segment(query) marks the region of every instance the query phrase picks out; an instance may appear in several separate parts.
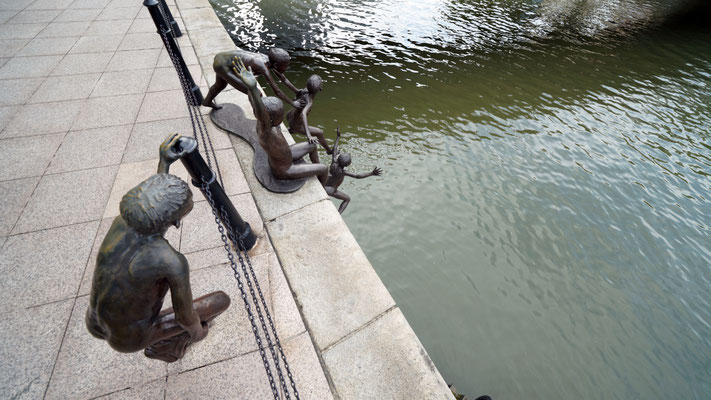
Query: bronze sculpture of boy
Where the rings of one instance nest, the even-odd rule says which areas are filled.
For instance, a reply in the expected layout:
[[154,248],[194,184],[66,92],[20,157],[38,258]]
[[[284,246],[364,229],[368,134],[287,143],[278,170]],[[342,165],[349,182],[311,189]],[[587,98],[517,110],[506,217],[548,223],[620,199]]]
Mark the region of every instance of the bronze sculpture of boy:
[[[228,308],[231,299],[222,291],[214,292],[193,301],[187,260],[162,237],[171,225],[177,226],[193,207],[192,194],[187,184],[177,177],[168,174],[169,165],[181,156],[173,148],[180,136],[176,134],[168,138],[161,146],[158,172],[129,191],[120,202],[120,214],[114,221],[101,245],[97,259],[90,297],[90,304],[86,314],[86,325],[92,335],[108,342],[111,347],[120,352],[134,352],[142,350],[147,357],[172,362],[182,357],[188,345],[204,338],[208,332],[207,323]],[[170,288],[173,307],[161,311],[164,297]]]

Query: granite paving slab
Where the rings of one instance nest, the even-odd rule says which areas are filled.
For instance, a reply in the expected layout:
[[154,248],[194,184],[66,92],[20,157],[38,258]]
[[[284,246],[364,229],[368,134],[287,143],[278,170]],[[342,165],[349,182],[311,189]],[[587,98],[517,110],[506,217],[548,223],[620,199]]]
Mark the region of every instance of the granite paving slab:
[[92,22],[87,21],[76,21],[72,22],[53,22],[47,25],[47,27],[40,32],[36,37],[51,37],[55,38],[62,37],[77,37],[82,35],[87,29]]
[[0,138],[6,138],[41,135],[49,133],[60,133],[67,132],[71,127],[84,103],[82,100],[72,100],[70,101],[43,103],[26,105],[19,107],[17,113],[10,122],[4,131],[0,134]]
[[3,314],[3,322],[0,326],[0,397],[8,399],[37,399],[42,398],[46,389],[74,301],[74,298],[29,309],[25,309]]
[[4,107],[0,107],[0,134],[5,129],[7,125],[14,117],[21,107],[18,106],[6,106]]
[[29,39],[19,39],[1,40],[0,38],[0,57],[11,57],[15,55],[19,51],[31,40]]
[[91,74],[71,75],[50,77],[45,80],[28,102],[29,103],[40,103],[69,100],[84,99],[88,98],[102,74],[95,73]]
[[72,127],[72,130],[80,130],[110,126],[122,125],[135,122],[136,116],[143,100],[143,94],[135,94],[131,95],[116,96],[88,99]]
[[44,77],[49,75],[50,73],[57,65],[62,58],[61,54],[52,56],[26,57],[15,57],[11,59],[0,68],[0,79],[13,79],[39,77]]
[[28,178],[1,182],[0,183],[0,204],[4,205],[0,209],[0,236],[5,236],[9,234],[20,215],[40,179],[39,177]]
[[0,181],[36,176],[41,176],[62,140],[64,134],[53,134],[43,136],[16,138],[4,139],[0,140],[0,158],[7,165],[12,165],[12,168],[4,168],[0,169]]
[[70,75],[103,72],[114,55],[112,52],[104,52],[102,53],[76,54],[69,54],[65,56],[51,73],[52,76],[65,75]]
[[102,9],[73,9],[69,8],[62,11],[54,20],[54,22],[67,22],[88,21],[92,21],[98,16]]
[[76,37],[63,37],[61,38],[34,38],[16,54],[18,55],[23,56],[65,55],[75,44],[79,39]]
[[13,233],[20,233],[100,219],[108,198],[118,167],[112,166],[43,176],[34,193],[13,230]]
[[[23,104],[30,98],[44,80],[43,78],[26,78],[24,79],[0,80],[0,106]],[[3,45],[0,42],[0,47]]]
[[166,378],[161,378],[147,384],[119,391],[103,396],[98,397],[97,399],[106,400],[165,400]]
[[118,34],[110,35],[95,36],[83,36],[78,39],[73,47],[69,50],[69,54],[97,53],[95,52],[112,52],[116,50],[123,38],[123,34]]
[[8,24],[27,23],[48,23],[53,21],[63,10],[25,10],[18,13],[13,17],[7,21]]
[[0,269],[4,277],[0,284],[0,304],[4,304],[3,311],[10,311],[75,297],[98,226],[98,220],[93,222],[50,229],[10,237],[0,253]]
[[46,173],[56,173],[72,171],[83,169],[118,165],[121,161],[123,150],[128,140],[133,125],[125,125],[79,131],[72,131],[67,134],[48,168]]
[[120,51],[116,52],[114,56],[109,63],[106,69],[108,71],[117,71],[141,69],[154,68],[156,64],[160,50],[158,49],[147,49],[143,50],[138,50]]
[[99,80],[91,93],[90,97],[101,97],[121,95],[143,93],[146,91],[150,80],[153,74],[154,69],[145,69],[141,70],[122,71],[110,72],[105,72]]

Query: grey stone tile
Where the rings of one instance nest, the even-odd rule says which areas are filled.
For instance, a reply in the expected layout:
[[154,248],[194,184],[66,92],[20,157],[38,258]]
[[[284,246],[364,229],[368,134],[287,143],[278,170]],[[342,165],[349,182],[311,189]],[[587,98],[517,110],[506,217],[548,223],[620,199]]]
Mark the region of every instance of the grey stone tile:
[[56,134],[36,137],[16,138],[6,139],[0,140],[0,159],[9,167],[0,169],[0,181],[36,176],[42,175],[51,158],[61,142],[63,134]]
[[0,136],[2,138],[32,136],[49,133],[56,133],[68,131],[78,114],[83,103],[80,99],[74,101],[34,104],[22,106],[3,132]]
[[1,252],[0,267],[4,278],[0,284],[0,298],[9,309],[16,309],[43,304],[76,296],[79,285],[98,226],[98,221],[68,226],[9,237],[8,241]]
[[130,94],[143,93],[146,91],[153,72],[152,68],[143,70],[133,70],[127,71],[105,72],[100,78],[90,97],[100,97]]
[[7,40],[0,40],[0,56],[5,57],[11,57],[15,55],[19,51],[28,43],[29,43],[30,39],[11,39]]
[[[215,223],[211,208],[206,201],[201,201],[196,203],[192,212],[184,219],[180,251],[183,253],[190,253],[202,250],[218,247],[223,245]],[[249,223],[253,231],[258,235],[262,235],[264,230],[262,221],[250,194],[228,196],[245,222]],[[203,196],[197,193],[193,196],[196,199]]]
[[129,50],[137,50],[162,48],[163,44],[158,34],[154,33],[130,33],[125,36],[118,50],[124,51]]
[[11,59],[7,57],[3,57],[1,58],[0,59],[0,67],[4,66],[4,65]]
[[28,201],[39,180],[39,177],[28,178],[16,180],[0,182],[0,202],[3,206],[0,209],[0,236],[4,236],[8,235]]
[[[177,375],[169,376],[167,381],[166,398],[177,400],[181,399],[190,400],[198,398],[204,398],[209,392],[209,397],[215,399],[225,398],[244,399],[267,399],[273,397],[262,362],[258,352],[253,352],[243,356],[204,367]],[[199,342],[192,351],[199,351]]]
[[96,399],[109,400],[164,400],[165,398],[166,378],[161,378],[144,385],[134,387],[107,395],[99,397]]
[[84,36],[78,39],[76,43],[69,52],[70,54],[83,53],[113,52],[117,49],[123,37],[122,33],[117,35],[86,36]]
[[0,80],[0,106],[20,104],[24,104],[33,94],[44,80],[43,78],[31,78],[29,79],[5,80]]
[[189,117],[188,108],[182,90],[147,93],[136,121],[143,122],[155,121],[185,117]]
[[[272,309],[271,309],[273,321],[276,326],[277,332],[281,340],[285,340],[294,336],[305,332],[306,330],[297,307],[293,296],[275,253],[269,253],[265,255],[269,260],[269,289],[272,302]],[[254,260],[260,260],[259,256],[251,259]]]
[[101,9],[64,9],[54,21],[55,22],[65,22],[88,21],[94,21],[101,11]]
[[[105,8],[97,18],[97,20],[133,20],[136,16],[140,8],[140,4],[139,6],[122,7],[112,8]],[[131,3],[126,3],[127,5]]]
[[0,0],[0,10],[23,10],[35,0]]
[[89,168],[101,167],[120,164],[122,156],[122,151],[129,137],[132,125],[124,125],[122,126],[108,127],[82,131],[75,131],[68,133],[48,168],[46,173],[57,173]]
[[3,66],[0,70],[0,79],[10,79],[36,77],[43,77],[48,76],[57,65],[63,56],[54,56],[28,57],[14,57]]
[[91,99],[87,100],[71,130],[81,130],[100,127],[130,124],[134,122],[144,96],[139,94],[137,95],[131,95],[107,97]]
[[74,0],[37,0],[26,9],[33,10],[37,10],[58,9],[64,9],[68,7]]
[[91,23],[88,21],[79,21],[75,22],[55,22],[51,23],[36,36],[38,37],[71,37],[80,36],[84,33]]
[[452,394],[402,314],[397,307],[352,336],[323,353],[323,359],[341,398],[377,398],[400,399],[425,398],[430,399],[453,399]]
[[291,287],[297,297],[302,313],[318,347],[324,349],[362,326],[395,304],[388,292],[330,200],[324,200],[279,218],[267,225],[267,229]]
[[[78,295],[81,296],[89,294],[91,289],[95,267],[99,249],[105,237],[115,218],[106,218],[101,221],[91,252],[89,256],[80,287]],[[175,249],[179,248],[180,234],[180,229],[176,229],[175,227],[170,227],[166,233],[165,238]]]
[[26,310],[21,310],[2,315],[4,322],[0,326],[0,397],[11,399],[37,399],[42,398],[50,378],[55,360],[60,347],[63,335],[74,301],[71,299]]
[[247,193],[251,190],[250,189],[242,172],[238,161],[234,152],[230,149],[223,150],[218,150],[215,152],[220,169],[223,181],[225,192],[229,195]]
[[76,0],[68,7],[71,9],[103,9],[109,2],[109,0]]
[[110,192],[118,166],[100,168],[43,176],[13,230],[13,233],[20,233],[96,220],[100,219]]
[[[21,107],[18,106],[8,106],[4,107],[0,107],[0,132],[2,132],[9,123],[14,117]],[[0,133],[0,138],[4,136]]]
[[131,70],[140,69],[154,68],[159,54],[159,49],[150,49],[146,50],[122,51],[117,51],[107,67],[107,71]]
[[230,50],[235,48],[234,43],[223,27],[218,27],[190,32],[190,37],[195,47],[196,54],[199,58],[206,57],[212,62],[216,53],[223,51]]
[[31,41],[21,50],[16,55],[23,56],[59,55],[65,55],[74,45],[77,42],[78,38],[74,37],[66,37],[62,38],[36,38]]
[[29,39],[33,38],[43,29],[48,25],[45,23],[36,23],[34,24],[6,24],[0,25],[0,39]]
[[156,28],[154,22],[150,19],[140,19],[136,18],[129,29],[128,33],[147,33],[156,32]]
[[7,239],[7,237],[3,237],[5,236],[1,237],[0,238],[0,252],[3,248],[5,243],[6,243]]
[[83,99],[88,98],[101,75],[97,73],[95,74],[87,74],[50,77],[46,79],[28,102],[29,103],[38,103],[58,101]]
[[0,23],[5,23],[19,13],[17,11],[0,10]]
[[[184,254],[190,266],[191,271],[209,267],[220,264],[225,263],[226,252],[222,246],[197,251],[192,253]],[[253,248],[247,253],[251,257],[256,257],[263,254],[269,253],[274,251],[271,245],[269,238],[262,232],[258,237],[257,242]],[[202,195],[195,193],[195,195],[199,197]]]
[[[290,365],[291,370],[301,399],[333,399],[326,377],[308,334],[305,332],[283,344],[284,352]],[[289,383],[288,378],[285,377],[287,384]]]
[[46,395],[45,399],[68,399],[91,398],[116,392],[129,387],[141,386],[157,380],[165,376],[165,364],[160,361],[148,359],[140,352],[127,354],[114,351],[110,346],[103,341],[92,337],[87,331],[84,319],[89,300],[88,296],[78,298],[71,316],[64,341],[62,345]]
[[60,14],[61,10],[27,10],[19,12],[7,22],[11,24],[22,23],[47,23],[51,22]]
[[[189,47],[181,48],[181,52],[186,65],[190,66],[194,65],[198,65],[198,59],[193,48]],[[160,56],[158,60],[157,67],[173,67],[172,62],[166,50],[162,48]],[[212,71],[212,66],[211,62],[209,71]]]
[[[152,92],[158,91],[179,90],[183,90],[177,73],[174,67],[170,66],[171,67],[156,68],[147,91]],[[194,81],[200,83],[201,78],[201,70],[198,65],[188,66],[191,75]],[[204,81],[202,85],[205,85]]]
[[[112,218],[119,215],[119,204],[123,196],[131,189],[149,177],[156,173],[158,164],[158,147],[156,146],[155,159],[138,162],[121,164],[111,191],[107,205],[104,211],[103,218]],[[180,162],[175,162],[170,169],[170,173],[188,182],[188,175]]]
[[[256,350],[257,347],[242,299],[231,269],[228,265],[220,265],[191,272],[191,285],[194,298],[219,290],[224,291],[232,300],[229,308],[211,323],[208,336],[201,341],[191,346],[183,358],[167,366],[169,375],[174,375],[184,371],[200,367],[218,361],[229,359]],[[267,259],[263,256],[253,260],[254,270],[262,287],[267,305],[271,307],[271,297],[269,292],[268,269]],[[254,305],[250,298],[250,303],[255,316],[255,321],[259,326]]]
[[124,35],[128,30],[133,20],[112,20],[110,21],[96,21],[92,22],[88,29],[84,33],[84,35],[113,35],[117,34]]
[[206,7],[202,8],[195,8],[182,10],[181,15],[183,19],[190,28],[191,32],[208,28],[213,28],[222,25],[220,21],[212,7]]
[[102,53],[76,54],[69,54],[65,56],[51,73],[52,76],[69,75],[103,72],[114,53],[110,52],[106,52]]

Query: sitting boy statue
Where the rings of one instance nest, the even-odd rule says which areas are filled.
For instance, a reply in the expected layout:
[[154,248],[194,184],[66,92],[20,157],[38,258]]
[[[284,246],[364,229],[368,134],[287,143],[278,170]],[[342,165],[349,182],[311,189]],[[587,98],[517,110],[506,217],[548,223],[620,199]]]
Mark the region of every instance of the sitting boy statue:
[[343,200],[338,210],[341,215],[350,202],[350,197],[337,189],[343,183],[345,176],[360,179],[372,176],[378,176],[382,174],[382,170],[376,166],[370,173],[358,174],[353,174],[345,170],[351,163],[351,157],[346,153],[341,153],[338,149],[338,143],[341,135],[340,131],[337,127],[337,137],[332,149],[332,162],[329,169],[329,175],[324,186],[324,188],[328,195],[340,200]]
[[[208,332],[207,323],[227,309],[230,303],[229,297],[222,291],[214,292],[193,300],[189,276],[189,266],[185,257],[167,242],[163,235],[171,225],[178,227],[181,221],[193,208],[192,194],[187,184],[178,177],[168,174],[169,165],[183,155],[175,151],[175,145],[180,136],[176,134],[167,139],[160,147],[160,161],[157,173],[130,190],[120,202],[120,215],[116,217],[100,247],[92,284],[89,307],[86,314],[86,325],[92,335],[107,342],[113,349],[123,353],[144,350],[144,356],[172,363],[183,356],[188,345],[204,338]],[[170,289],[173,307],[160,311],[168,289]]]

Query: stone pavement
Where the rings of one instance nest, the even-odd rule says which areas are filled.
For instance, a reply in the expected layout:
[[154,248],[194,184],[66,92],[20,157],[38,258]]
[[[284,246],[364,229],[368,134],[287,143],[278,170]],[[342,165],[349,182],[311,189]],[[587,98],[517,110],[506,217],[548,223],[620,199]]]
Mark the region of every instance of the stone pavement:
[[[206,340],[192,346],[183,360],[170,364],[145,358],[142,354],[119,354],[88,334],[83,323],[97,249],[117,212],[122,194],[156,171],[158,146],[172,131],[191,135],[191,125],[177,78],[146,9],[136,0],[0,0],[0,205],[0,314],[0,397],[18,399],[83,399],[100,397],[148,399],[181,398],[270,398],[271,392],[251,330],[208,205],[194,189],[196,205],[179,230],[172,227],[167,236],[174,247],[186,255],[191,266],[194,296],[221,289],[232,297],[232,307],[215,321]],[[321,399],[332,398],[329,385],[271,243],[228,136],[209,124],[227,191],[238,210],[262,238],[251,254],[302,398]],[[195,78],[206,86],[188,35],[178,39]],[[187,181],[187,173],[177,162],[171,171]],[[172,8],[182,28],[179,9]]]

